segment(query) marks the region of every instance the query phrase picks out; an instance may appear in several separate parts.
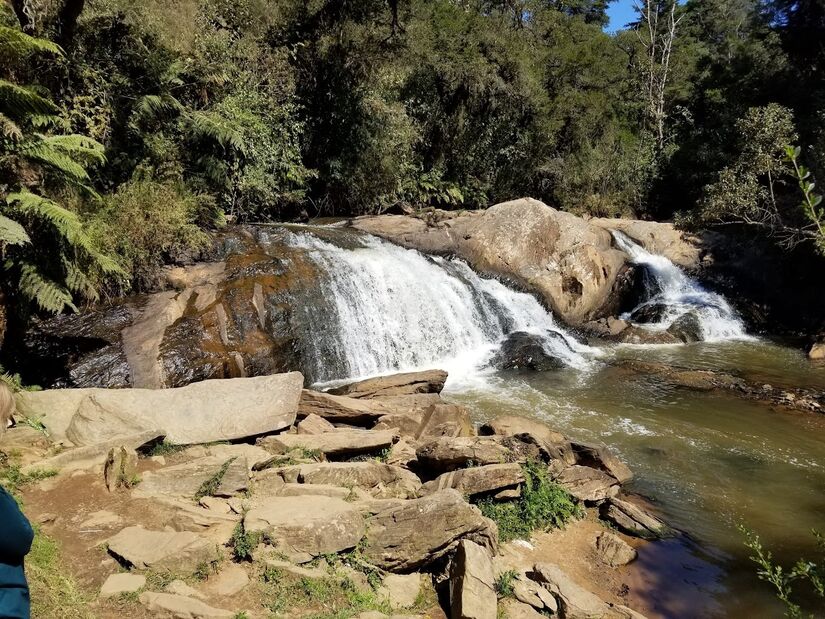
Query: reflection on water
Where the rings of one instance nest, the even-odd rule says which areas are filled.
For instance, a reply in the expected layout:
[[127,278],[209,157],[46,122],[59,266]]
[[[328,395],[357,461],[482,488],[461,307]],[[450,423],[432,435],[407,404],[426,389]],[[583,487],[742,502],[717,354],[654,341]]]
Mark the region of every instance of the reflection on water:
[[[803,555],[816,556],[812,527],[825,532],[825,415],[773,411],[763,404],[737,399],[733,394],[698,392],[672,387],[651,376],[627,377],[598,362],[590,371],[568,370],[550,373],[522,373],[490,376],[482,382],[447,385],[450,397],[470,405],[478,422],[501,414],[531,415],[576,438],[609,443],[633,468],[637,476],[629,489],[653,500],[670,524],[688,533],[689,539],[647,545],[637,564],[637,591],[649,590],[661,615],[677,617],[775,617],[783,615],[765,583],[758,581],[736,525],[741,522],[758,532],[778,559],[790,563]],[[825,367],[812,365],[797,351],[756,341],[664,347],[618,347],[608,354],[623,358],[641,358],[683,366],[734,371],[778,386],[825,387]],[[655,577],[645,568],[656,568]]]

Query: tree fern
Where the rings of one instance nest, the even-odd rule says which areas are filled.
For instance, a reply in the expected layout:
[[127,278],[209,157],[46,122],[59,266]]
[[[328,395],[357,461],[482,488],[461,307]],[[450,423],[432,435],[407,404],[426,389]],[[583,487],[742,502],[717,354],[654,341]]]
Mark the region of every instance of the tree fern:
[[23,261],[20,265],[21,273],[19,285],[20,292],[27,298],[34,302],[42,309],[49,312],[58,313],[67,308],[77,311],[77,309],[73,302],[71,294],[67,288],[43,275],[35,264]]
[[192,135],[196,140],[213,141],[225,149],[232,149],[243,155],[246,150],[246,144],[240,131],[228,120],[218,115],[198,111],[190,114],[188,118]]
[[0,214],[0,248],[3,244],[8,245],[22,245],[30,242],[30,238],[23,227],[17,222]]
[[55,55],[62,56],[63,52],[59,45],[49,40],[33,37],[16,29],[0,25],[0,55],[11,61],[21,59],[29,55],[37,53],[50,53]]
[[8,139],[13,142],[17,142],[23,138],[23,132],[16,122],[4,114],[0,113],[0,139]]
[[58,108],[50,101],[36,92],[31,88],[18,85],[5,79],[0,78],[0,112],[13,118],[19,118],[35,114],[54,114],[58,112]]

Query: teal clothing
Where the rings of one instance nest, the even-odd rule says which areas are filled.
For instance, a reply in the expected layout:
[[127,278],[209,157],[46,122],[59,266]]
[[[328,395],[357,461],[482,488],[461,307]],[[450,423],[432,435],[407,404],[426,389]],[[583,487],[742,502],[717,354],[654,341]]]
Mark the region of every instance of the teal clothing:
[[34,535],[32,527],[20,510],[16,501],[0,486],[0,619],[30,619],[30,601],[29,590],[24,571],[24,558],[30,551]]

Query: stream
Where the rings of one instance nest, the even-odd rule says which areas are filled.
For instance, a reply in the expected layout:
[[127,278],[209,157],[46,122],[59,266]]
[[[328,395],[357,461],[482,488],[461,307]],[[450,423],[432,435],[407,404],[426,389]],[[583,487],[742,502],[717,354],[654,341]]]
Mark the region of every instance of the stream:
[[[678,538],[646,545],[627,573],[628,583],[662,617],[778,617],[783,612],[767,584],[759,581],[737,525],[741,523],[756,531],[779,560],[788,563],[816,551],[811,529],[825,530],[825,416],[774,411],[768,406],[726,394],[692,391],[669,386],[655,377],[639,375],[630,379],[608,364],[613,359],[640,359],[688,367],[732,371],[778,386],[825,387],[825,367],[812,365],[801,352],[749,336],[742,322],[724,298],[706,290],[663,257],[650,254],[618,232],[615,243],[646,270],[647,294],[639,306],[659,304],[666,310],[644,328],[665,329],[688,311],[696,313],[704,341],[685,345],[609,345],[596,348],[581,343],[531,296],[508,288],[496,280],[480,277],[459,260],[426,256],[350,230],[290,228],[285,244],[304,250],[323,272],[322,293],[329,307],[305,309],[314,334],[313,367],[306,370],[322,386],[344,380],[394,372],[439,367],[451,372],[444,394],[470,407],[477,423],[504,413],[534,417],[575,438],[608,443],[637,473],[629,489],[649,499],[671,525],[685,533]],[[552,372],[494,371],[485,365],[507,334],[519,331],[537,336],[548,354],[562,359],[566,368]]]

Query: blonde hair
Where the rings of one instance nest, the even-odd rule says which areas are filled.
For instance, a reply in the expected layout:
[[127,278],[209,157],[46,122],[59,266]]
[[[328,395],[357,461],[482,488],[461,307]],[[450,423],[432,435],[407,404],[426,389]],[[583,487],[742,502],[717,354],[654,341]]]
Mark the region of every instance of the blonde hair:
[[9,420],[15,412],[15,400],[11,389],[2,381],[0,381],[0,436],[6,431]]

